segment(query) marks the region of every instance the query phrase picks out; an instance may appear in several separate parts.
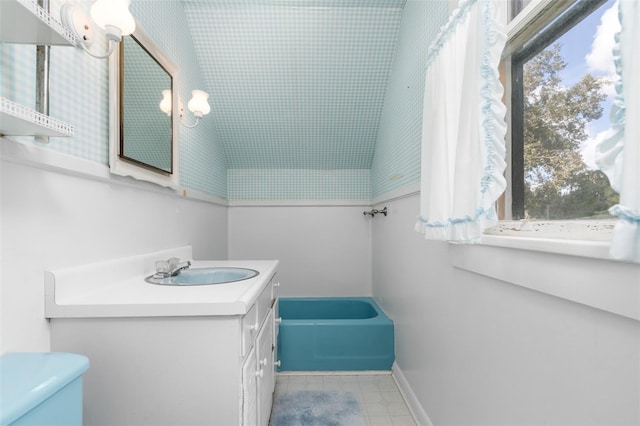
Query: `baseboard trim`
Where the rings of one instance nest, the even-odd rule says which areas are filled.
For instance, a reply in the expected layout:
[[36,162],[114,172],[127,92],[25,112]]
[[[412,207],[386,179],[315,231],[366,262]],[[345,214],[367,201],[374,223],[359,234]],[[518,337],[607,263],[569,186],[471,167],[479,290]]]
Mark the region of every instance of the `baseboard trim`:
[[414,419],[418,425],[423,426],[433,426],[433,425],[426,412],[420,403],[398,365],[394,362],[392,369],[392,375]]

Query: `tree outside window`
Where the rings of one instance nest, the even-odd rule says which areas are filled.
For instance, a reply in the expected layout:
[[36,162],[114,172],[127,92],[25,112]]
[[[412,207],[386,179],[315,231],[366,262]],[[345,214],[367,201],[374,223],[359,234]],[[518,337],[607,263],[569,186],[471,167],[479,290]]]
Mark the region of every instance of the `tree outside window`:
[[[513,141],[522,144],[518,151],[521,159],[513,165],[520,172],[514,174],[514,179],[521,179],[513,184],[523,192],[520,197],[514,196],[514,212],[524,213],[525,218],[542,220],[597,219],[610,218],[607,209],[618,202],[618,194],[612,190],[606,177],[603,173],[585,162],[585,147],[594,136],[594,128],[603,125],[605,107],[608,107],[610,93],[614,82],[611,76],[588,67],[584,56],[576,58],[572,50],[585,49],[580,43],[591,46],[605,22],[605,14],[611,14],[615,6],[614,1],[608,1],[587,16],[594,14],[601,16],[599,25],[594,30],[594,19],[589,20],[582,16],[572,22],[573,28],[563,36],[546,35],[548,42],[516,64],[516,82],[521,85],[517,105],[512,105],[515,116],[514,123],[521,123],[513,128]],[[563,47],[563,41],[571,44]]]

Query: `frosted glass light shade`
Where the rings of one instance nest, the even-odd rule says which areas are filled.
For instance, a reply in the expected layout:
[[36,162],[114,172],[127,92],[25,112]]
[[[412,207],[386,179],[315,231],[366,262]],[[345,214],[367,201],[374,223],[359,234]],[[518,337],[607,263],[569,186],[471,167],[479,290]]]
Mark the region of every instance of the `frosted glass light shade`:
[[121,36],[130,35],[135,29],[135,20],[128,9],[130,4],[131,0],[98,0],[91,6],[90,13],[91,17],[98,26],[103,29],[108,31],[108,27],[115,27],[121,31]]
[[162,91],[163,98],[160,103],[159,106],[161,110],[169,116],[171,115],[172,109],[172,91],[168,89]]
[[208,103],[208,99],[209,95],[205,91],[199,90],[193,90],[191,99],[188,103],[188,107],[190,111],[194,114],[194,116],[199,118],[206,115],[210,112],[210,107]]

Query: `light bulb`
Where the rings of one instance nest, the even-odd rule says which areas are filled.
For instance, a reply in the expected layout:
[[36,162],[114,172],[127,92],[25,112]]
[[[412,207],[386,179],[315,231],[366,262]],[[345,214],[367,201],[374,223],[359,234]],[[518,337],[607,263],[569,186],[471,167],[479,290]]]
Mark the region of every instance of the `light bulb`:
[[161,110],[169,116],[171,115],[172,109],[172,91],[168,89],[162,91],[163,98],[160,103],[159,106]]
[[[90,13],[91,17],[98,26],[106,31],[108,35],[111,34],[118,36],[118,41],[121,36],[130,35],[135,29],[135,20],[129,11],[129,7],[131,0],[98,0],[91,6]],[[114,28],[120,31],[115,31]]]
[[199,118],[206,115],[210,112],[210,107],[208,103],[208,99],[209,95],[205,91],[199,90],[193,90],[191,99],[188,103],[189,110],[193,113],[195,117]]

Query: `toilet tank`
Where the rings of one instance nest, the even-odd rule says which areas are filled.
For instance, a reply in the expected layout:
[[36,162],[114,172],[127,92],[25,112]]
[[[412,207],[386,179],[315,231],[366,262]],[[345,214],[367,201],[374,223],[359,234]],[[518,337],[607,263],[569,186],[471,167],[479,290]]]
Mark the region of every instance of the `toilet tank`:
[[68,353],[8,353],[0,357],[0,426],[26,426],[30,425],[69,426],[82,425],[82,374],[89,368],[89,360],[85,356]]

